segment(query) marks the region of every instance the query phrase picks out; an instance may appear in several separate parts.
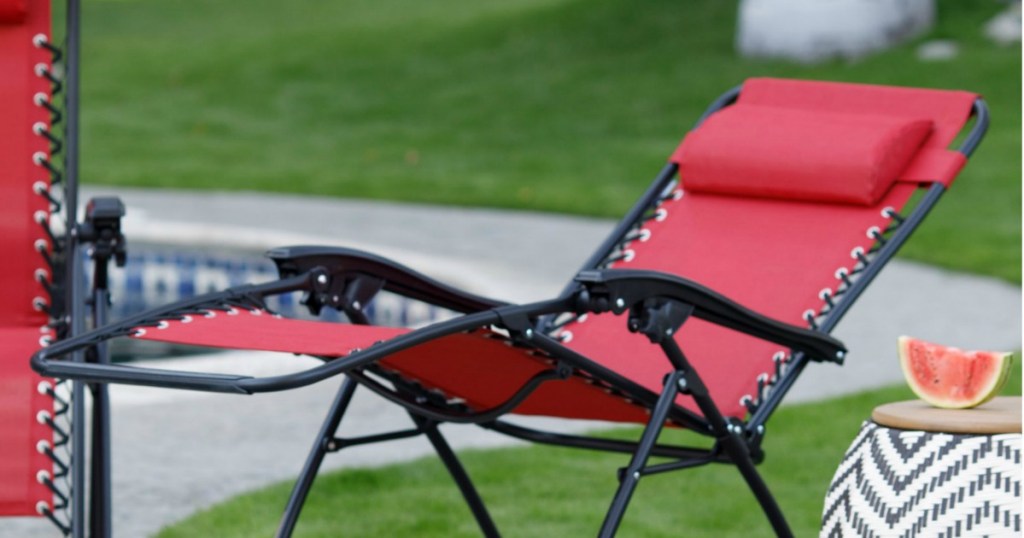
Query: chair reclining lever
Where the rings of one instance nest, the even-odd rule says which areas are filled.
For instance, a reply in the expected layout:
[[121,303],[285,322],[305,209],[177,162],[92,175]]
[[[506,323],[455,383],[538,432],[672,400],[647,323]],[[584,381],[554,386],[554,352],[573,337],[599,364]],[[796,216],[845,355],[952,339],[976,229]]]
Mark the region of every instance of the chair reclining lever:
[[344,312],[352,322],[360,322],[365,316],[363,309],[384,287],[386,280],[363,273],[348,276],[344,275],[330,275],[325,268],[316,267],[321,272],[316,278],[324,281],[315,280],[314,291],[309,292],[302,298],[301,303],[305,305],[313,315],[319,315],[323,307],[327,306]]
[[675,300],[656,298],[649,298],[640,303],[634,305],[630,308],[627,326],[631,332],[645,334],[653,344],[657,344],[673,336],[694,311],[694,305]]
[[[347,248],[322,246],[292,246],[270,250],[266,254],[277,266],[281,278],[300,275],[316,268],[322,268],[332,284],[332,292],[311,302],[311,308],[318,308],[336,301],[339,308],[361,311],[376,292],[382,290],[451,310],[464,313],[477,312],[501,306],[506,303],[466,292],[442,283],[386,258],[369,253]],[[365,279],[350,290],[346,289],[351,281]]]
[[508,330],[514,338],[521,338],[525,340],[531,340],[534,335],[534,330],[535,322],[520,308],[500,308],[493,310],[499,317],[499,325]]

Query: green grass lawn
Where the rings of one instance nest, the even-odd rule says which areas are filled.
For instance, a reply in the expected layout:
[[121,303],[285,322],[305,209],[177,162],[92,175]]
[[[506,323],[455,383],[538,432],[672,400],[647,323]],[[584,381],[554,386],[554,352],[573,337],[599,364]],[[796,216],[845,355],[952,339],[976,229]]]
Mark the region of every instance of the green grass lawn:
[[653,0],[640,5],[619,0],[513,0],[489,2],[395,0],[206,2],[199,0],[165,2],[96,0],[84,3],[82,178],[87,182],[120,185],[257,190],[434,203],[520,208],[617,217],[635,200],[709,101],[747,77],[766,75],[975,90],[986,95],[994,116],[990,135],[954,189],[904,251],[907,257],[1020,282],[1021,47],[998,48],[982,38],[981,24],[1003,5],[998,2],[940,1],[938,26],[927,38],[953,38],[961,44],[961,55],[948,62],[924,63],[914,58],[915,43],[859,61],[810,66],[737,59],[733,49],[736,2]]
[[[616,486],[614,471],[628,462],[625,456],[549,447],[463,451],[462,458],[489,506],[496,523],[506,536],[591,536],[596,533]],[[440,462],[433,457],[405,464],[330,473],[318,477],[296,531],[296,536],[438,536],[480,536],[475,523]],[[786,514],[796,536],[817,536],[824,495],[835,469],[862,422],[878,404],[914,398],[906,387],[894,387],[826,401],[782,407],[770,422],[765,444],[767,459],[759,468]],[[771,535],[771,529],[735,468],[717,465],[644,478],[621,527],[623,536],[751,537]],[[229,500],[162,531],[162,538],[205,536],[244,537],[272,535],[292,484],[283,483]],[[1018,359],[1003,394],[1021,394],[1021,367]],[[692,435],[676,431],[666,433],[662,440],[691,440]],[[613,432],[617,437],[637,438],[639,429],[624,429]]]

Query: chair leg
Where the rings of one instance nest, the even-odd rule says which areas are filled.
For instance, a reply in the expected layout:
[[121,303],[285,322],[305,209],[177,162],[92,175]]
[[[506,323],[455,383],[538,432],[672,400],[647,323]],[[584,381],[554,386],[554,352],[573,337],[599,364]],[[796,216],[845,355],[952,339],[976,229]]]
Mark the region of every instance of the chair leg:
[[[101,383],[87,385],[93,397],[91,432],[91,446],[89,507],[89,538],[109,538],[112,534],[111,470],[110,417],[110,404],[108,386]],[[107,323],[110,300],[105,281],[101,280],[95,288],[91,299],[93,319],[96,326],[101,326]],[[100,364],[110,364],[110,358],[106,343],[98,343],[94,349],[95,353],[90,358]],[[97,257],[95,270],[106,269],[107,261]]]
[[91,442],[89,513],[89,536],[96,538],[109,538],[112,532],[111,521],[110,471],[111,467],[109,394],[105,384],[94,384],[90,386],[93,399]]
[[735,444],[735,447],[725,446],[740,472],[757,499],[777,536],[782,537],[792,537],[793,534],[778,504],[757,469],[749,454],[749,450],[738,438],[734,438],[732,442],[726,444]]
[[696,371],[692,369],[688,361],[674,340],[667,340],[661,344],[668,359],[684,374],[679,376],[685,379],[691,395],[723,447],[737,467],[760,504],[777,536],[788,537],[794,536],[782,512],[770,491],[757,470],[746,444],[739,436],[731,431],[729,425],[710,396],[705,386]]
[[459,488],[474,516],[484,536],[488,538],[498,538],[500,535],[482,499],[465,469],[439,430],[436,423],[415,415],[411,415],[417,426],[422,429]]
[[678,393],[678,380],[683,374],[677,370],[667,377],[663,390],[654,408],[629,465],[621,478],[619,487],[608,511],[599,534],[599,538],[610,538],[615,535],[640,478],[663,427],[669,411]]
[[324,457],[328,450],[328,445],[334,437],[343,416],[352,399],[357,383],[350,378],[346,377],[313,444],[302,471],[292,491],[275,536],[279,538],[286,538],[291,536],[309,491],[322,463]]

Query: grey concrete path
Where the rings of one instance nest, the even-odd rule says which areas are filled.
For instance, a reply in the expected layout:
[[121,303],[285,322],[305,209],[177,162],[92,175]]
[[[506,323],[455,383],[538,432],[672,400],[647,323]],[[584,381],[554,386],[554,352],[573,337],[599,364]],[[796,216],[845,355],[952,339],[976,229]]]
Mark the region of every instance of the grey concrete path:
[[[512,301],[543,299],[557,293],[615,224],[610,221],[530,213],[431,207],[286,196],[149,191],[117,189],[130,210],[125,230],[133,242],[169,242],[213,246],[232,244],[249,250],[294,244],[331,244],[362,248],[388,256],[439,279],[481,293]],[[295,476],[339,381],[333,380],[290,392],[245,397],[127,387],[113,388],[115,537],[147,536],[195,511],[246,490]],[[1021,290],[996,280],[957,274],[899,260],[886,269],[835,333],[851,350],[846,366],[812,365],[797,383],[789,401],[805,401],[902,382],[895,350],[896,337],[903,333],[969,348],[1014,349],[1021,348]],[[184,368],[266,375],[299,369],[311,364],[308,359],[267,354],[226,353],[175,362]],[[353,449],[326,459],[325,468],[359,465],[379,465],[429,454],[429,445],[415,440]],[[346,433],[371,432],[409,421],[402,413],[367,393],[359,393],[344,426]],[[459,448],[511,444],[510,440],[469,427],[446,427],[453,442]],[[47,526],[37,521],[0,520],[0,536],[55,536]],[[545,420],[562,429],[602,426]],[[83,198],[101,193],[88,189]]]

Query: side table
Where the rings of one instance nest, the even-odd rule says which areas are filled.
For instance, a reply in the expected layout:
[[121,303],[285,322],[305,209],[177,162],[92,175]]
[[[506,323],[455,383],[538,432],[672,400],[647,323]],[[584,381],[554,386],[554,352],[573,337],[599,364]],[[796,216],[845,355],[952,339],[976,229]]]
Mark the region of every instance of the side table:
[[825,498],[820,537],[888,537],[1021,536],[1021,397],[999,397],[977,408],[962,410],[937,409],[920,400],[886,404],[875,409],[870,420],[865,422],[839,465]]

